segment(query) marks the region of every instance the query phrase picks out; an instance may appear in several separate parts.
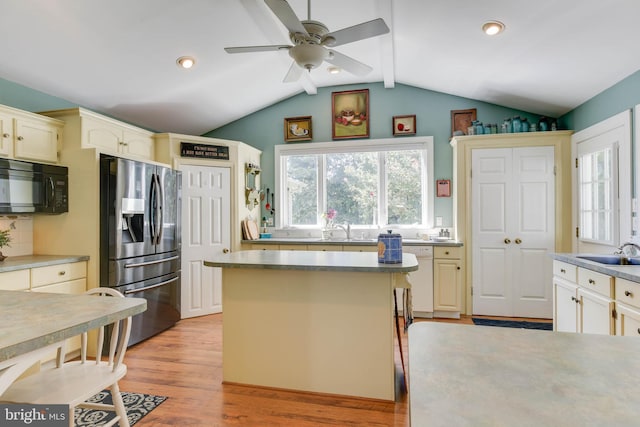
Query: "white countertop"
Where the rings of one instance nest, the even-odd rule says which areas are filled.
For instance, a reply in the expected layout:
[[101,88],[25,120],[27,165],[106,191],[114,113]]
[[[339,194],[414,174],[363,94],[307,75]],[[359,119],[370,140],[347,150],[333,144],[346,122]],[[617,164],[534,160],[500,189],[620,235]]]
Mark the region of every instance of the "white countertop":
[[343,271],[348,272],[384,272],[401,273],[414,271],[418,269],[418,262],[414,254],[403,253],[403,263],[389,264],[378,263],[377,253],[371,252],[314,251],[251,250],[234,252],[220,255],[204,261],[204,265],[211,267],[272,269],[289,270]]

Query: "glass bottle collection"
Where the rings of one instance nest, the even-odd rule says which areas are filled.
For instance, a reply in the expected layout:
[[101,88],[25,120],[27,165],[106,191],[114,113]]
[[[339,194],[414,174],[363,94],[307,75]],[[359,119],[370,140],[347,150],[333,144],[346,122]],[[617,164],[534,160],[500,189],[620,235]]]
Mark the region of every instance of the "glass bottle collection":
[[472,121],[471,126],[468,126],[467,133],[469,135],[495,134],[500,133],[517,133],[543,131],[553,131],[557,130],[557,125],[555,120],[550,120],[544,116],[539,119],[537,123],[534,122],[530,123],[526,117],[515,116],[512,118],[505,118],[499,129],[497,124],[484,124],[477,120]]

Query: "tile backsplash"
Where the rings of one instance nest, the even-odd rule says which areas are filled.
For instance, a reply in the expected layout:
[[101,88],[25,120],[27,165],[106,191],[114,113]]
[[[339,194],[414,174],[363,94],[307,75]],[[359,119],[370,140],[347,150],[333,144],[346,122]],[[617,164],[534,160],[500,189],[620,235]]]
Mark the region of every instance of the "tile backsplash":
[[6,216],[0,216],[0,230],[10,230],[11,241],[9,246],[4,247],[0,249],[5,256],[10,256],[29,255],[33,254],[33,219],[31,216],[21,215],[8,215]]

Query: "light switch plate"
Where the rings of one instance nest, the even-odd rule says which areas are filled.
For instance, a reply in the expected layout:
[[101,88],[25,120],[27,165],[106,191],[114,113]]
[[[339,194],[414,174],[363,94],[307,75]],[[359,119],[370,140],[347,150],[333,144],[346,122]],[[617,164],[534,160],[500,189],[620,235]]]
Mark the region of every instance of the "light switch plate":
[[443,217],[439,216],[437,216],[436,219],[436,226],[442,226],[443,224]]

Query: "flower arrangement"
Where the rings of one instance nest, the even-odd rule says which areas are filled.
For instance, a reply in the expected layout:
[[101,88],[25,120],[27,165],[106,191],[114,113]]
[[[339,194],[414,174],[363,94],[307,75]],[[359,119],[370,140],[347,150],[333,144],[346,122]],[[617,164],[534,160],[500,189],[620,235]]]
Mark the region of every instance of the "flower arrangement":
[[332,228],[333,226],[333,221],[337,215],[337,211],[334,209],[330,208],[326,212],[322,214],[322,217],[325,221],[325,227],[328,228]]
[[[0,248],[2,248],[6,246],[10,247],[11,238],[10,231],[9,229],[5,230],[0,230]],[[0,261],[4,260],[7,257],[3,255],[1,251],[0,252]]]

